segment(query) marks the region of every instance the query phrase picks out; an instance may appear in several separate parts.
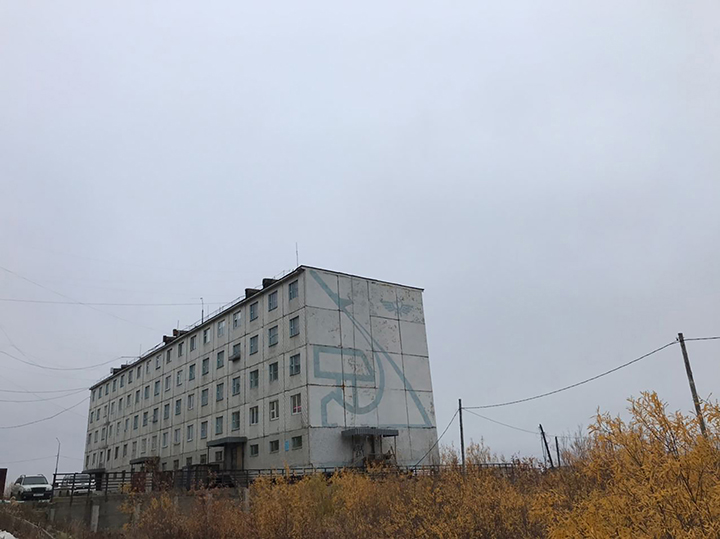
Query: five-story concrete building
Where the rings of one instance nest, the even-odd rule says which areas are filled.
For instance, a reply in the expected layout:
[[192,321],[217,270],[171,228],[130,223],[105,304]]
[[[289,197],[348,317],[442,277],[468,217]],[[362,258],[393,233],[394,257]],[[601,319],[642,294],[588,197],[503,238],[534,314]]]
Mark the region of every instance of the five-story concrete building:
[[374,459],[386,459],[409,466],[431,451],[424,463],[437,461],[437,437],[421,289],[302,266],[279,280],[265,279],[262,289],[247,289],[245,298],[189,329],[164,337],[163,343],[134,362],[114,369],[111,375],[91,388],[85,463],[85,470],[120,471],[153,463],[162,469],[175,469],[195,464],[216,463],[227,469],[256,469],[304,466],[357,466]]

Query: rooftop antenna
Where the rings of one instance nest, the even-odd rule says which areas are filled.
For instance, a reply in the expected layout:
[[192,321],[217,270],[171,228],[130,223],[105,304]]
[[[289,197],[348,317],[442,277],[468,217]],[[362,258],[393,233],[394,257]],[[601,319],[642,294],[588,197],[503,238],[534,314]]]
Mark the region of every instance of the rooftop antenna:
[[296,267],[299,267],[299,255],[298,244],[297,241],[295,246],[296,248]]
[[204,300],[201,296],[200,300],[201,299],[202,308],[201,313],[201,324],[204,323]]

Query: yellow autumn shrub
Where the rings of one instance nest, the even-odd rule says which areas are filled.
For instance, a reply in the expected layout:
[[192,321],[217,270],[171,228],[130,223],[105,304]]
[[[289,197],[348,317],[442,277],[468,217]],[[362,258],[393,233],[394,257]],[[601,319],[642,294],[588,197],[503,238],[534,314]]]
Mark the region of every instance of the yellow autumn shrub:
[[704,437],[694,416],[667,412],[665,404],[652,392],[630,400],[629,420],[598,414],[586,437],[564,451],[562,469],[547,470],[532,460],[515,461],[511,469],[491,469],[482,465],[497,459],[484,444],[471,444],[466,451],[466,471],[461,470],[459,455],[451,447],[442,450],[442,461],[447,464],[440,472],[413,475],[389,468],[372,469],[367,473],[347,471],[329,477],[319,474],[303,478],[262,478],[250,488],[250,503],[244,506],[240,501],[209,493],[198,495],[190,511],[180,511],[167,494],[147,503],[139,518],[128,530],[128,536],[151,539],[240,538],[282,539],[469,538],[515,539],[548,538],[720,538],[720,406],[705,402],[702,410],[708,427]]

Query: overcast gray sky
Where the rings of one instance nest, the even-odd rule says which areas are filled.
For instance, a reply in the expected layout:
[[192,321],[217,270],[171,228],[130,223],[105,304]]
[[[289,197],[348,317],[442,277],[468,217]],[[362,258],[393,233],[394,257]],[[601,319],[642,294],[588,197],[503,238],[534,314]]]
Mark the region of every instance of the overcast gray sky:
[[[531,396],[592,376],[673,340],[679,330],[690,336],[720,335],[719,231],[720,173],[720,9],[715,1],[383,2],[21,2],[2,0],[0,14],[0,265],[36,282],[47,290],[0,270],[0,298],[62,300],[47,288],[84,302],[227,302],[246,288],[294,266],[296,241],[302,263],[423,287],[438,427],[445,428],[461,398],[470,406]],[[49,365],[81,367],[153,347],[170,330],[199,320],[200,307],[97,307],[0,302],[0,349]],[[540,421],[551,434],[587,425],[597,408],[620,414],[629,396],[653,388],[676,410],[692,407],[678,346],[601,380],[540,401],[484,411],[484,416],[535,432]],[[63,470],[80,470],[87,411],[87,404],[36,426],[0,431],[0,464],[36,458],[44,460],[10,465],[10,474],[52,472],[56,436],[63,441]],[[107,373],[109,368],[52,373],[0,356],[0,390],[83,388]],[[540,455],[538,437],[468,415],[465,434],[505,454]],[[49,416],[87,396],[85,392],[58,400],[21,404],[0,402],[0,427]],[[720,341],[689,345],[698,387],[704,397],[713,392],[720,373]],[[456,424],[442,441],[458,443]],[[34,396],[0,393],[2,400]]]

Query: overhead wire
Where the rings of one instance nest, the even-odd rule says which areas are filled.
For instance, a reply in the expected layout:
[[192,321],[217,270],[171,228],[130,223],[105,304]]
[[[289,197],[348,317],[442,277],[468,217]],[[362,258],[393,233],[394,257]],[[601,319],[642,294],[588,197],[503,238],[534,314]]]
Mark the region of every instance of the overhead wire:
[[66,393],[68,393],[75,391],[85,390],[88,388],[68,388],[70,389],[52,390],[38,390],[34,391],[26,390],[21,390],[23,391],[16,390],[0,389],[0,393],[4,393],[25,394],[29,393],[36,394]]
[[89,397],[86,397],[80,401],[72,406],[62,409],[61,411],[49,416],[29,422],[13,425],[4,426],[0,426],[0,430],[14,429],[32,425],[47,421],[56,417],[64,413],[72,410],[81,404],[89,399]]
[[[12,298],[0,298],[0,302],[13,302],[39,304],[64,305],[97,306],[118,306],[141,307],[172,306],[200,306],[204,303],[196,302],[164,303],[135,303],[91,302],[63,301],[39,300]],[[205,302],[204,305],[225,305],[227,302]]]
[[460,410],[456,410],[445,429],[433,445],[418,461],[414,466],[418,466],[437,446],[452,424],[455,418],[458,414]]
[[60,395],[56,395],[51,397],[45,398],[40,398],[32,400],[0,399],[0,402],[7,403],[28,403],[43,402],[52,400],[56,400],[76,395],[82,392],[87,391],[87,387],[74,392]]
[[116,362],[121,359],[135,359],[137,356],[119,356],[97,364],[80,367],[53,367],[39,364],[21,359],[14,355],[0,349],[0,353],[24,364],[47,370],[60,371],[79,371],[92,369],[107,365]]
[[16,277],[52,293],[64,298],[76,304],[85,306],[93,310],[112,317],[130,324],[138,326],[151,331],[161,331],[150,327],[116,315],[112,313],[99,309],[94,306],[78,301],[62,293],[56,291],[7,268],[0,266],[0,269]]
[[[537,431],[533,431],[512,425],[498,421],[480,414],[464,407],[463,406],[463,410],[471,414],[488,421],[514,430],[538,436],[541,434]],[[547,436],[562,438],[572,439],[572,436],[564,435],[557,435],[545,432]]]
[[559,393],[588,383],[613,373],[619,370],[627,367],[678,343],[674,341],[653,350],[641,356],[600,374],[594,376],[573,384],[551,391],[525,398],[504,402],[478,406],[462,407],[465,409],[472,410],[494,408],[507,406],[531,401],[535,400]]

